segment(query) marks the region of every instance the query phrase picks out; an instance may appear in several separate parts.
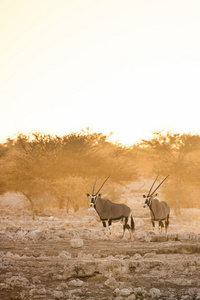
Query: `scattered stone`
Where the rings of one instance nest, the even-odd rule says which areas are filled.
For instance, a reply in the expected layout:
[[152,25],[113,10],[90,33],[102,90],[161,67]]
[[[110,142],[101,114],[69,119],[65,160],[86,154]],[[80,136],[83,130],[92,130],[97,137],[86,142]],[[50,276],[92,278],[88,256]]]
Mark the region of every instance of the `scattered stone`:
[[44,239],[44,235],[42,231],[39,229],[35,229],[37,230],[33,230],[27,233],[26,236],[28,238],[31,240],[37,240]]
[[104,285],[112,289],[115,289],[118,284],[118,282],[114,279],[116,278],[110,277],[109,279],[104,282]]
[[63,276],[59,274],[54,274],[52,277],[53,280],[59,280],[59,281],[63,280]]
[[143,257],[138,253],[136,253],[133,257],[134,260],[139,260]]
[[[82,298],[81,298],[77,295],[83,294],[82,293],[81,289],[76,289],[68,291],[67,291],[64,296],[66,297],[63,299],[71,299],[69,300],[74,299],[84,299]],[[95,298],[91,298],[92,300]],[[88,297],[84,298],[85,299],[88,299],[86,298]],[[84,296],[86,296],[85,293]]]
[[62,291],[58,291],[56,290],[54,291],[53,291],[52,295],[54,299],[59,299],[64,297],[64,295]]
[[80,287],[84,285],[84,282],[82,280],[76,279],[75,280],[71,280],[69,283],[69,287],[70,286]]
[[159,297],[161,293],[159,289],[153,288],[151,289],[150,289],[149,293],[151,297],[151,298],[155,298]]
[[[147,220],[145,219],[135,236],[136,243],[115,239],[111,242],[100,236],[100,229],[103,225],[98,222],[96,227],[91,227],[93,220],[90,216],[67,215],[66,222],[66,211],[61,220],[60,210],[57,214],[58,218],[48,218],[52,214],[36,216],[34,220],[26,214],[24,219],[19,215],[7,217],[2,210],[2,216],[0,232],[1,243],[0,254],[0,298],[5,298],[39,300],[88,299],[93,300],[97,299],[136,300],[159,300],[163,299],[174,300],[181,300],[200,299],[199,272],[200,259],[198,254],[199,248],[200,234],[188,232],[199,228],[198,218],[194,219],[196,223],[191,226],[186,225],[186,216],[182,215],[180,219],[172,216],[169,231],[173,232],[166,235],[153,232],[147,232]],[[115,228],[116,235],[121,233],[121,226]],[[74,240],[80,242],[75,245],[76,251],[72,246]],[[154,243],[166,241],[163,245]],[[50,240],[43,243],[43,239]],[[159,280],[159,287],[156,280]]]
[[139,288],[134,288],[134,293],[138,296],[143,296],[144,297],[147,293],[147,291],[142,287],[137,287]]
[[61,289],[67,289],[68,287],[67,283],[63,282],[61,282],[60,285]]
[[127,300],[136,300],[136,298],[135,294],[130,294],[132,295],[128,296]]
[[125,296],[126,297],[130,295],[133,291],[132,289],[125,288],[120,290],[120,294],[121,296]]

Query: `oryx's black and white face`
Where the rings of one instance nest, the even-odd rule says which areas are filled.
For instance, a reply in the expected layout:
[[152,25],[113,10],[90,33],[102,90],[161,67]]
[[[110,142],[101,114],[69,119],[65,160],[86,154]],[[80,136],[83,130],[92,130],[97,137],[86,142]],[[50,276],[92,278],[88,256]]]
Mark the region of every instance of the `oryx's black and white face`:
[[165,177],[162,181],[156,188],[153,192],[151,192],[154,185],[158,177],[159,176],[157,176],[150,189],[147,196],[146,195],[142,195],[144,196],[142,197],[146,199],[144,205],[143,204],[144,209],[146,207],[150,207],[151,209],[151,204],[153,199],[158,195],[154,193],[156,192],[156,191],[161,185],[169,176],[169,175]]
[[86,193],[86,196],[91,198],[90,207],[94,207],[95,208],[97,201],[97,199],[101,197],[101,194],[98,194],[99,192],[102,188],[105,183],[108,179],[109,177],[107,178],[106,179],[96,193],[95,192],[95,187],[97,180],[97,178],[96,178],[93,188],[92,194]]
[[102,194],[95,195],[91,195],[88,193],[87,192],[86,196],[91,198],[90,207],[93,207],[94,208],[96,204],[98,196],[100,199],[101,195]]
[[143,206],[144,208],[149,207],[151,206],[152,200],[158,195],[156,194],[152,196],[152,195],[149,196],[143,195],[143,198],[145,198],[145,202]]
[[145,198],[145,202],[143,206],[145,208],[150,206],[151,204],[151,196],[149,196],[143,195],[143,198]]

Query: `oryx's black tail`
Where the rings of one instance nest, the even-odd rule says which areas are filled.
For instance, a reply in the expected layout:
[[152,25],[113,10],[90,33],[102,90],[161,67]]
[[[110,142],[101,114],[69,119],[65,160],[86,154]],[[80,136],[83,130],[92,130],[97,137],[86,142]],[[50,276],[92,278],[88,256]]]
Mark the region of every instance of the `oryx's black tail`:
[[134,220],[131,214],[131,229],[133,233],[135,229],[135,225]]

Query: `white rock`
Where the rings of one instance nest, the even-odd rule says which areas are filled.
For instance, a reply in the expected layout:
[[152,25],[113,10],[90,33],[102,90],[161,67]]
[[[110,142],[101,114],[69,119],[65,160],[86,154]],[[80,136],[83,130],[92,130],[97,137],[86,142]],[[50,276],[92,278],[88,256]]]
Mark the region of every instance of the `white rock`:
[[54,298],[55,299],[59,299],[64,297],[64,295],[62,291],[53,291],[52,295]]
[[81,248],[83,245],[83,240],[82,239],[74,238],[76,239],[72,239],[70,242],[72,248]]
[[136,295],[140,295],[145,296],[147,294],[146,290],[142,287],[137,287],[139,288],[134,288],[134,292]]
[[115,279],[116,278],[110,277],[109,279],[104,282],[104,285],[112,289],[117,288],[115,287],[119,284],[118,283]]
[[135,300],[136,298],[135,294],[132,294],[126,299],[131,300]]
[[29,231],[31,232],[27,233],[27,237],[32,240],[39,240],[42,235],[42,231],[39,229],[35,229],[37,230]]
[[65,282],[61,282],[60,286],[62,290],[63,289],[67,289],[68,287],[67,283]]
[[14,253],[13,258],[18,259],[21,257],[17,254],[15,254]]
[[64,299],[69,299],[69,300],[73,299],[77,300],[75,299],[80,299],[80,297],[75,295],[76,294],[80,294],[82,293],[81,289],[75,288],[77,289],[66,291],[64,294]]
[[80,287],[84,285],[84,282],[82,280],[76,279],[75,280],[71,280],[69,283],[70,286],[73,286]]
[[53,280],[59,280],[59,281],[63,279],[63,276],[59,274],[54,274],[52,277]]
[[139,260],[143,257],[138,253],[136,253],[133,257],[134,260]]
[[161,293],[159,289],[153,288],[152,289],[151,288],[149,292],[151,296],[153,298],[159,297]]
[[16,237],[20,239],[24,239],[26,237],[27,231],[25,230],[19,230],[18,232],[17,230]]
[[7,252],[5,256],[9,258],[10,256],[10,258],[13,257],[13,253],[9,252]]
[[114,294],[119,294],[120,293],[120,289],[118,288],[116,288],[114,292],[116,293]]
[[126,296],[127,297],[128,296],[133,292],[132,289],[125,288],[120,290],[120,295],[122,296]]

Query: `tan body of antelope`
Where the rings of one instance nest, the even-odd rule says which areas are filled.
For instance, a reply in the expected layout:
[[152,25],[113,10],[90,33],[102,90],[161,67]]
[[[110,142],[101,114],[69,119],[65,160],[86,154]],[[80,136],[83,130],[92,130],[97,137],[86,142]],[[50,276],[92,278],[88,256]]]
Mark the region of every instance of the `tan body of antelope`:
[[[165,227],[165,231],[167,234],[167,231],[169,224],[170,208],[168,204],[164,201],[159,201],[156,197],[158,196],[155,193],[162,183],[166,180],[169,175],[158,185],[158,186],[151,194],[151,191],[158,177],[158,175],[156,179],[152,185],[149,191],[147,196],[145,195],[142,196],[146,199],[146,200],[144,204],[144,207],[149,207],[150,211],[151,220],[153,228],[154,230],[155,226],[155,221],[158,221],[159,227],[159,229],[162,233],[162,228]],[[164,221],[164,225],[163,223]]]
[[114,203],[107,199],[103,199],[101,198],[101,194],[98,194],[109,177],[104,181],[104,182],[100,188],[95,194],[94,191],[97,178],[94,185],[92,194],[86,194],[86,196],[91,198],[90,207],[94,208],[98,214],[102,222],[104,228],[106,233],[106,227],[107,227],[106,223],[107,221],[108,225],[109,234],[111,234],[111,226],[113,221],[123,221],[123,236],[124,238],[125,230],[127,229],[129,230],[131,238],[134,231],[134,222],[131,209],[126,205],[124,204],[120,204]]

